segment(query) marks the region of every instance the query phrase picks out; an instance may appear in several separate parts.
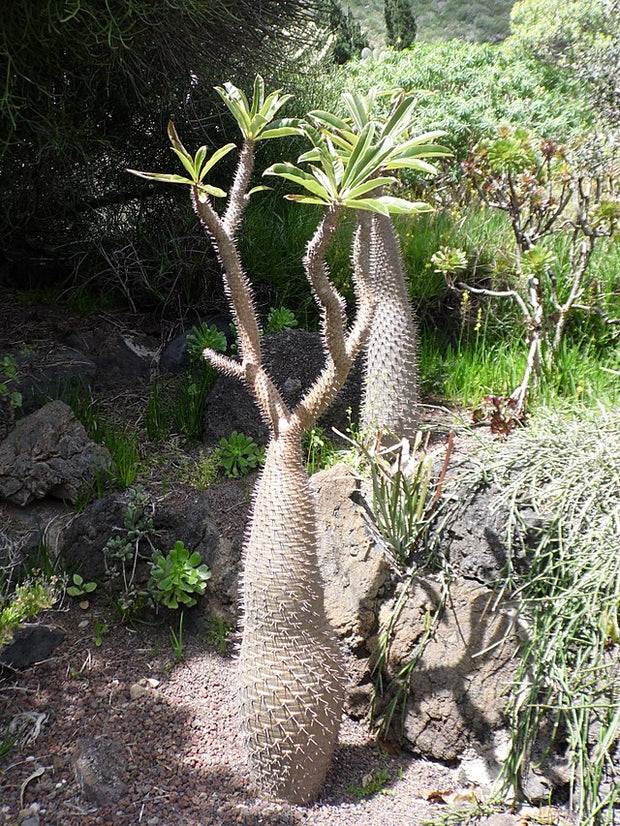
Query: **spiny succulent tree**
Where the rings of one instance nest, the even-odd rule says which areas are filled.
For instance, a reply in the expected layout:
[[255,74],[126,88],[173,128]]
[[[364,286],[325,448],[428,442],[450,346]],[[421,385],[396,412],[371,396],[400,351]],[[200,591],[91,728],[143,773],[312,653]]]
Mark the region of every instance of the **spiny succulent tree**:
[[[351,151],[342,159],[330,139],[323,139],[316,129],[273,119],[288,97],[275,92],[265,97],[262,80],[257,78],[251,103],[241,91],[229,83],[217,89],[238,123],[244,138],[236,170],[223,213],[216,212],[211,199],[227,195],[204,180],[209,170],[234,147],[228,143],[209,156],[203,146],[192,156],[181,143],[172,124],[168,127],[170,140],[189,177],[156,173],[136,173],[143,177],[189,186],[194,209],[217,251],[222,266],[224,285],[239,336],[239,360],[235,360],[206,348],[204,356],[221,371],[238,378],[248,386],[271,432],[264,467],[256,489],[250,528],[245,549],[242,588],[243,624],[239,663],[241,721],[253,779],[263,794],[297,803],[306,803],[317,797],[337,743],[343,707],[345,677],[338,646],[324,611],[322,582],[317,560],[315,511],[302,458],[302,436],[335,398],[368,334],[374,305],[369,275],[372,259],[370,244],[371,212],[408,209],[405,201],[384,196],[366,198],[369,192],[394,180],[376,175],[390,148],[385,142],[374,142],[376,128],[370,123],[351,139]],[[311,289],[321,310],[325,363],[316,381],[294,409],[290,409],[262,365],[260,332],[251,286],[243,270],[236,243],[243,211],[255,189],[250,189],[256,142],[297,131],[306,134],[313,142],[314,161],[308,173],[291,163],[276,163],[265,172],[297,182],[306,192],[287,196],[296,201],[323,205],[326,210],[308,247],[303,263]],[[354,242],[353,269],[357,306],[354,320],[347,322],[344,300],[331,282],[324,257],[345,206],[360,210],[360,219]]]
[[[431,206],[422,202],[398,204],[398,199],[391,199],[390,209],[376,210],[371,223],[371,244],[373,255],[371,282],[377,302],[367,346],[361,423],[364,430],[370,433],[380,431],[395,437],[414,439],[419,423],[417,353],[417,327],[411,305],[400,243],[390,215],[397,212],[416,213],[432,210]],[[378,141],[385,147],[377,174],[383,174],[406,168],[433,175],[437,170],[424,158],[435,158],[448,155],[450,151],[434,142],[444,132],[437,131],[410,137],[415,100],[412,96],[399,96],[386,117],[371,117],[376,95],[371,92],[366,98],[354,92],[342,96],[350,118],[344,120],[322,111],[310,112],[310,117],[325,130],[339,147],[344,158],[350,153],[357,136],[374,123]],[[382,179],[375,179],[375,185],[379,191],[383,185]]]

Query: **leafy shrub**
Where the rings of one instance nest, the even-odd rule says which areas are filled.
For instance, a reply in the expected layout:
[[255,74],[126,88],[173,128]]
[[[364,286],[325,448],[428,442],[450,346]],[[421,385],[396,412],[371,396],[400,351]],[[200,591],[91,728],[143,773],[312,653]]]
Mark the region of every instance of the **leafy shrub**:
[[226,335],[213,324],[208,326],[206,322],[202,322],[198,325],[194,325],[186,335],[188,353],[192,362],[199,363],[203,360],[203,352],[206,347],[222,353],[226,351],[227,344]]
[[51,608],[57,599],[57,591],[55,582],[42,577],[38,577],[18,585],[12,595],[0,596],[0,647],[8,643],[12,640],[14,632],[27,620],[35,616],[40,612]]
[[593,123],[593,115],[573,78],[559,67],[545,67],[525,56],[508,42],[495,46],[491,45],[452,41],[431,43],[417,43],[415,49],[400,52],[390,51],[373,61],[352,61],[340,70],[337,80],[342,89],[356,88],[362,94],[374,87],[394,88],[399,87],[415,92],[419,102],[417,112],[420,132],[430,129],[444,129],[448,136],[441,141],[454,148],[457,160],[463,159],[473,142],[492,135],[500,124],[528,125],[544,137],[562,136],[567,140],[588,130]]
[[17,408],[21,406],[22,402],[22,397],[21,393],[11,387],[16,381],[18,372],[17,367],[17,362],[15,356],[6,353],[0,360],[0,402],[7,401],[12,408]]

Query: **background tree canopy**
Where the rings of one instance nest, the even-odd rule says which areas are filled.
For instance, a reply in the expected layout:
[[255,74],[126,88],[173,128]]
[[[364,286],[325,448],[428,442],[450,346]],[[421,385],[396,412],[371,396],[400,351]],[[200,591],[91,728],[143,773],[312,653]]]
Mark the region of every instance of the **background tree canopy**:
[[514,5],[511,16],[513,40],[541,61],[570,69],[585,84],[590,100],[611,127],[620,128],[620,0],[537,0],[521,0]]
[[291,65],[290,56],[299,45],[310,41],[308,31],[318,7],[310,0],[264,0],[259,5],[249,0],[107,0],[106,4],[93,0],[6,0],[0,20],[0,178],[5,204],[0,223],[5,260],[45,256],[54,262],[55,278],[85,265],[96,274],[93,251],[103,267],[115,257],[127,259],[158,247],[158,256],[179,227],[170,230],[170,201],[177,193],[158,191],[124,172],[125,168],[158,169],[169,167],[170,157],[164,129],[171,116],[190,141],[213,142],[221,140],[220,107],[212,87],[229,79],[241,84],[258,70],[271,77],[281,74]]

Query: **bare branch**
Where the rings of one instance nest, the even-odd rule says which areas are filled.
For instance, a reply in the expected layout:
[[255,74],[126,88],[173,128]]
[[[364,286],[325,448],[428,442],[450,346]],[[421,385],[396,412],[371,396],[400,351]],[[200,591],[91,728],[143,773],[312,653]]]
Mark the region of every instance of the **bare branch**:
[[260,364],[260,333],[254,305],[252,288],[244,273],[233,235],[227,232],[222,221],[208,200],[201,200],[197,187],[192,187],[191,193],[193,206],[201,222],[210,235],[212,243],[222,265],[224,289],[229,300],[234,321],[238,330],[242,358]]
[[[326,214],[310,244],[304,261],[308,278],[324,313],[323,328],[327,357],[326,364],[317,379],[293,412],[298,427],[305,429],[326,410],[344,384],[354,359],[366,340],[372,318],[372,301],[370,291],[356,283],[356,293],[358,300],[356,320],[350,333],[346,336],[346,318],[344,314],[344,301],[329,280],[324,260],[326,249],[335,231],[341,209],[332,207]],[[354,277],[361,271],[355,266]],[[366,230],[369,235],[369,221]],[[363,273],[362,280],[368,277]],[[362,218],[360,223],[367,219]]]
[[304,267],[314,295],[321,309],[323,332],[327,349],[337,363],[341,357],[346,357],[344,343],[346,320],[344,299],[336,289],[330,280],[325,258],[327,249],[335,233],[342,210],[340,206],[333,206],[328,209],[308,246],[304,260]]
[[620,317],[610,317],[605,313],[603,309],[597,306],[583,305],[576,303],[574,303],[572,308],[593,313],[599,315],[603,320],[605,324],[610,325],[620,324]]
[[486,288],[476,288],[462,282],[457,282],[455,285],[458,289],[465,290],[472,293],[501,298],[512,298],[519,306],[523,315],[527,322],[531,322],[533,317],[523,299],[515,290],[490,290]]
[[203,353],[204,359],[220,372],[241,380],[245,380],[245,371],[241,363],[210,348],[204,348]]
[[216,213],[208,199],[201,199],[198,189],[194,186],[191,192],[193,206],[201,222],[209,234],[222,266],[224,286],[238,334],[241,363],[207,350],[204,355],[217,368],[244,381],[254,395],[261,414],[275,436],[279,434],[281,421],[289,418],[290,411],[273,382],[263,370],[260,343],[260,334],[251,285],[244,272],[236,244],[235,233],[247,202],[247,190],[252,171],[254,142],[246,140],[240,157],[224,220]]

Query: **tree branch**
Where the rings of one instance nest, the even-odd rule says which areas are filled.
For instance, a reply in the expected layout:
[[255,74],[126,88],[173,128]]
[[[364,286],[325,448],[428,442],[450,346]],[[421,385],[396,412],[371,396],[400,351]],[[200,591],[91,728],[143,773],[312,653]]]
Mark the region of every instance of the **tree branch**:
[[527,322],[533,321],[533,317],[523,299],[515,290],[491,290],[484,288],[476,288],[462,282],[457,282],[455,285],[458,289],[465,290],[472,293],[501,298],[506,297],[512,298],[519,306],[523,315]]
[[222,224],[225,231],[229,236],[234,236],[249,200],[248,191],[251,178],[254,167],[254,157],[255,141],[246,139],[243,143],[233,183],[228,196],[228,205],[222,220]]

